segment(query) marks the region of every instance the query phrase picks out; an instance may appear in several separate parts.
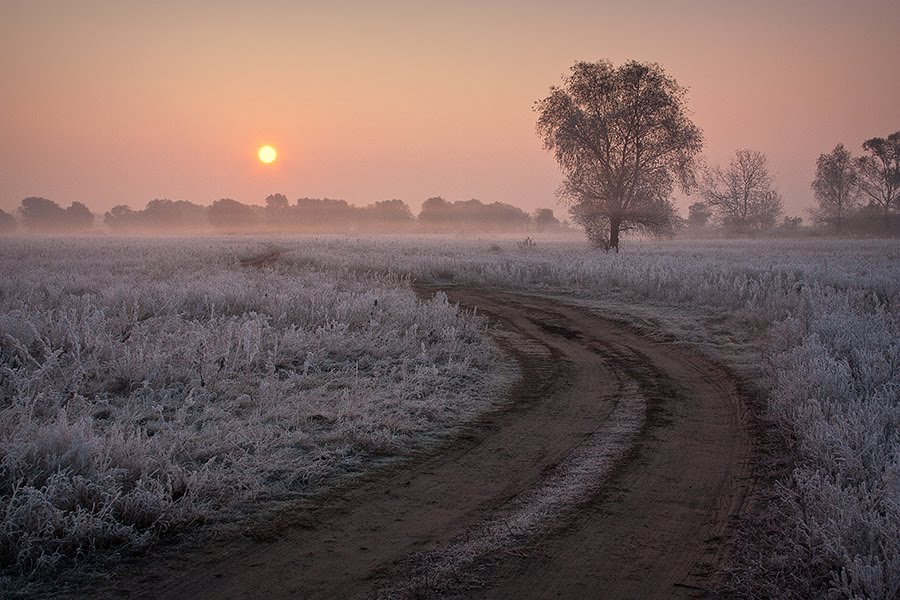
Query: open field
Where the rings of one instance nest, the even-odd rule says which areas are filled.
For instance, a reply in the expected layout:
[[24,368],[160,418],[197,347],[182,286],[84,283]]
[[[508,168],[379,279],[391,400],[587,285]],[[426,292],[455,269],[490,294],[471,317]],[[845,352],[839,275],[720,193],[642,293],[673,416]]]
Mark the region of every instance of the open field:
[[451,447],[304,511],[306,523],[263,543],[223,542],[193,553],[189,568],[153,567],[143,569],[106,595],[112,599],[128,588],[144,590],[142,597],[168,599],[317,598],[528,597],[691,597],[695,590],[715,588],[722,549],[733,536],[732,519],[741,512],[750,481],[747,476],[750,445],[740,398],[730,374],[690,350],[650,340],[634,330],[559,299],[513,292],[461,287],[447,290],[451,298],[488,312],[500,326],[491,333],[521,363],[523,378],[506,403],[471,426]]
[[440,297],[420,303],[403,278],[284,263],[275,270],[240,267],[239,259],[259,249],[245,242],[53,240],[12,242],[4,246],[0,284],[0,322],[3,374],[0,464],[5,511],[0,536],[4,572],[43,574],[67,558],[138,548],[200,521],[231,522],[267,501],[310,493],[335,477],[422,448],[489,405],[509,376],[506,361],[482,338],[478,322]]
[[[0,490],[7,508],[0,532],[6,583],[49,580],[56,569],[72,569],[72,556],[103,556],[148,545],[177,531],[226,529],[255,511],[276,513],[279,503],[311,494],[337,477],[428,448],[505,398],[517,372],[474,315],[459,308],[440,293],[422,301],[410,286],[419,282],[541,294],[628,324],[647,338],[697,351],[734,374],[765,403],[765,413],[791,454],[792,467],[761,497],[767,500],[743,531],[753,539],[737,550],[731,586],[739,594],[778,597],[894,598],[900,588],[900,401],[900,246],[896,241],[632,242],[621,255],[597,254],[579,243],[539,240],[534,248],[507,240],[333,238],[151,240],[123,239],[10,240],[0,253],[1,406]],[[241,260],[275,252],[279,257],[269,265],[241,267]]]

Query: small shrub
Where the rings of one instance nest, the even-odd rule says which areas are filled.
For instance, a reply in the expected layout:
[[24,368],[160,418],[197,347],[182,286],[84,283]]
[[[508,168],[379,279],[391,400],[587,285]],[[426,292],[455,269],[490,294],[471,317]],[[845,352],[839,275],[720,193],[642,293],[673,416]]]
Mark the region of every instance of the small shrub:
[[535,248],[536,244],[531,237],[527,237],[523,240],[517,241],[516,244],[517,249],[522,252],[527,252]]

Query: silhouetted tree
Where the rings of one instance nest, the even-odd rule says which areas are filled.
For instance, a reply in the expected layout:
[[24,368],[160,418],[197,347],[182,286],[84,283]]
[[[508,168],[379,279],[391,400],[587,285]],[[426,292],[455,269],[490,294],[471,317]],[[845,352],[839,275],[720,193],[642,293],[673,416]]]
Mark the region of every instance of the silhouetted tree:
[[207,208],[187,201],[174,201],[167,199],[154,199],[148,203],[145,209],[141,213],[138,220],[141,228],[166,231],[193,230],[204,229],[207,225]]
[[555,216],[552,210],[547,208],[536,209],[532,219],[535,229],[540,232],[544,232],[554,230],[560,228],[560,222]]
[[208,219],[210,224],[218,229],[233,230],[249,229],[255,226],[255,215],[251,206],[241,203],[230,198],[222,198],[214,202],[208,209]]
[[303,229],[315,231],[337,231],[346,230],[353,222],[354,213],[353,208],[346,201],[326,198],[322,199],[306,198],[301,198],[296,201],[296,216]]
[[615,69],[609,61],[575,63],[562,88],[552,87],[550,95],[534,105],[538,115],[537,129],[547,149],[553,152],[565,175],[560,195],[570,203],[573,220],[582,225],[593,245],[618,251],[620,231],[635,230],[658,235],[672,233],[678,220],[670,198],[677,182],[686,190],[695,184],[696,159],[702,148],[702,133],[688,118],[685,103],[686,91],[658,65],[633,61]]
[[95,217],[88,207],[82,203],[78,202],[73,202],[66,210],[67,229],[75,231],[85,231],[89,229],[93,226]]
[[418,218],[419,223],[426,229],[431,230],[440,230],[446,228],[450,223],[450,203],[441,197],[429,197],[422,205]]
[[797,216],[795,217],[784,216],[778,228],[785,232],[789,232],[793,233],[798,231],[801,229],[803,221],[802,217]]
[[267,196],[265,199],[265,205],[268,210],[282,210],[289,207],[289,199],[283,194],[277,193]]
[[126,205],[116,205],[104,214],[103,221],[112,231],[126,231],[135,229],[138,225],[139,214]]
[[476,200],[471,201],[477,203],[470,215],[465,215],[471,229],[479,229],[487,231],[526,231],[531,223],[531,218],[528,213],[517,207],[507,203],[495,202],[485,205]]
[[39,197],[30,197],[22,200],[19,212],[26,227],[34,231],[63,233],[64,232],[84,231],[93,225],[94,216],[86,206],[79,202],[73,202],[67,209],[63,209],[60,205],[53,201]]
[[41,197],[29,197],[22,200],[19,210],[23,223],[27,228],[35,231],[56,232],[64,231],[67,227],[67,215],[65,209],[55,202]]
[[283,193],[276,193],[270,195],[265,198],[264,221],[271,228],[285,230],[289,230],[295,228],[295,212],[291,209],[289,200]]
[[196,231],[206,229],[208,224],[207,217],[207,208],[187,201],[174,201],[166,199],[154,199],[147,204],[144,210],[136,211],[125,205],[117,205],[104,214],[104,222],[111,230],[120,232],[131,231],[160,232],[173,232],[189,230]]
[[524,211],[512,205],[500,202],[485,204],[476,198],[464,201],[449,202],[439,197],[431,197],[423,203],[419,216],[419,221],[423,228],[430,231],[456,232],[473,231],[525,231],[531,223],[531,217]]
[[414,224],[415,218],[409,206],[399,199],[392,199],[377,202],[358,210],[358,222],[363,228],[381,231],[401,231],[409,229]]
[[816,176],[811,184],[818,204],[817,208],[810,211],[816,221],[824,224],[833,225],[839,234],[842,230],[843,222],[849,212],[856,206],[859,193],[859,175],[851,154],[842,144],[838,144],[831,153],[821,154],[817,160]]
[[900,130],[891,134],[886,138],[872,138],[864,142],[863,149],[870,154],[858,158],[856,164],[859,175],[859,188],[868,198],[871,204],[882,212],[885,229],[890,226],[891,212],[900,207]]
[[17,223],[13,215],[4,211],[0,208],[0,234],[8,234],[14,232],[17,226]]
[[687,223],[689,227],[698,228],[706,227],[711,219],[712,215],[710,208],[706,203],[700,202],[695,202],[688,207],[688,216]]
[[768,171],[766,157],[762,153],[745,149],[738,150],[727,168],[723,170],[719,165],[705,171],[701,188],[701,192],[706,201],[716,211],[725,228],[738,232],[745,232],[770,228],[774,226],[782,212],[782,199],[775,189],[773,180]]
[[83,231],[91,227],[94,222],[94,215],[82,202],[73,202],[68,208],[64,208],[55,202],[45,198],[31,197],[23,199],[19,210],[26,227],[34,231],[60,233],[68,233],[76,231]]
[[456,230],[461,231],[471,229],[473,224],[480,230],[488,230],[493,228],[496,224],[491,222],[493,216],[495,220],[497,215],[492,215],[485,205],[479,200],[474,198],[473,199],[451,202],[450,207],[451,220],[454,224]]

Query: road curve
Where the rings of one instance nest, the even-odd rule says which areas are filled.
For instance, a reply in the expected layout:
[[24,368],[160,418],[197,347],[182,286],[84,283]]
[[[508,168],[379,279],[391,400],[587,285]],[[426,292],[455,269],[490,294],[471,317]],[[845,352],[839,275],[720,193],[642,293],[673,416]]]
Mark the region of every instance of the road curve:
[[[725,370],[691,350],[651,340],[628,327],[585,309],[541,297],[494,289],[445,288],[450,299],[488,314],[496,323],[495,340],[518,359],[524,376],[506,403],[474,425],[443,451],[367,482],[303,516],[305,526],[288,528],[277,540],[225,543],[201,557],[184,557],[182,573],[163,579],[147,571],[141,581],[130,581],[146,590],[133,597],[210,599],[289,598],[402,598],[463,596],[467,598],[700,598],[716,586],[736,516],[741,512],[750,484],[748,468],[751,450],[746,417],[735,383]],[[419,294],[430,294],[439,288],[419,286]]]

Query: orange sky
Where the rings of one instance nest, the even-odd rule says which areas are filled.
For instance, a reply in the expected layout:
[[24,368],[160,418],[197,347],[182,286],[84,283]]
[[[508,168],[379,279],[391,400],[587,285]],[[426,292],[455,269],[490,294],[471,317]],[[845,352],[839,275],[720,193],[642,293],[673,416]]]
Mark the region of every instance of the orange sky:
[[[0,0],[0,208],[12,212],[24,196],[41,195],[66,206],[77,199],[99,214],[118,203],[140,208],[154,198],[184,199],[207,205],[222,196],[260,205],[267,194],[341,198],[358,205],[398,197],[416,209],[427,196],[509,202],[527,209],[557,207],[554,193],[561,176],[535,134],[533,107],[577,60],[656,61],[689,90],[688,103],[705,135],[708,161],[725,163],[736,148],[751,148],[766,153],[790,214],[802,214],[813,202],[809,186],[817,156],[841,142],[857,154],[864,139],[900,130],[900,35],[900,2],[890,1],[619,2],[556,0],[552,2],[481,1],[333,2],[188,0],[181,2]],[[255,150],[265,142],[277,147],[280,159],[272,166],[260,165]]]

